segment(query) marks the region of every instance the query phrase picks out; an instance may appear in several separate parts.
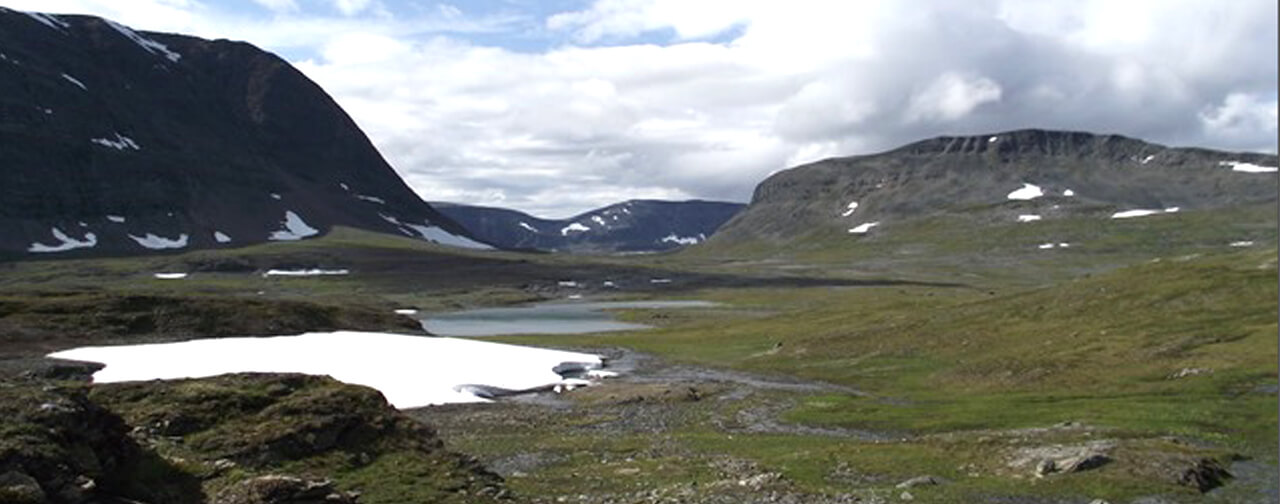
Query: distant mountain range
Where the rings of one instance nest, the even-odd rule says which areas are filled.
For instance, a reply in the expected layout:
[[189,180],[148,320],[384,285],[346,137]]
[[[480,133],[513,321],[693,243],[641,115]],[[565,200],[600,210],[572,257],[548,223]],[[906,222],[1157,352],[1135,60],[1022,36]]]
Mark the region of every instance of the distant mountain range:
[[149,253],[153,251],[239,246],[275,240],[297,240],[327,232],[332,226],[347,226],[469,247],[488,247],[420,199],[393,171],[358,127],[324,91],[282,59],[246,43],[139,31],[96,17],[29,13],[0,8],[0,254],[15,256]]
[[[739,244],[850,243],[902,236],[909,224],[931,218],[948,219],[944,225],[954,231],[963,224],[969,236],[999,226],[1026,231],[1022,235],[1033,236],[1033,229],[1088,236],[1091,221],[1156,217],[1160,215],[1276,204],[1277,198],[1277,158],[1274,154],[1224,152],[1198,148],[1173,148],[1121,136],[1062,131],[1020,130],[975,136],[941,137],[917,142],[882,153],[825,160],[779,172],[758,185],[749,206],[721,228],[705,252]],[[911,232],[934,237],[942,235],[914,224]],[[920,253],[920,249],[904,245],[897,249],[898,255]],[[1074,229],[1054,228],[1055,223],[1076,222]]]
[[746,205],[738,203],[692,200],[686,201],[631,200],[583,213],[566,219],[541,219],[515,210],[437,202],[431,203],[435,208],[460,224],[480,240],[509,249],[594,253],[663,251],[703,242]]

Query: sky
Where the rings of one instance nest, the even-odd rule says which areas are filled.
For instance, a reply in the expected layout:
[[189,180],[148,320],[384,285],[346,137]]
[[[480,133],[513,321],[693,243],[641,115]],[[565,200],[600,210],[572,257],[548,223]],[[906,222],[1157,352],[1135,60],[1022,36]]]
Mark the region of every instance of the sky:
[[1168,145],[1275,152],[1277,148],[1277,3],[1273,0],[965,0],[840,1],[818,0],[487,0],[446,2],[401,0],[0,0],[0,6],[35,11],[100,15],[140,29],[247,41],[284,57],[320,85],[354,118],[388,161],[423,199],[512,208],[555,219],[632,198],[749,200],[756,184],[778,170],[830,157],[872,153],[938,135],[980,134],[1024,128],[1050,128],[1121,134]]

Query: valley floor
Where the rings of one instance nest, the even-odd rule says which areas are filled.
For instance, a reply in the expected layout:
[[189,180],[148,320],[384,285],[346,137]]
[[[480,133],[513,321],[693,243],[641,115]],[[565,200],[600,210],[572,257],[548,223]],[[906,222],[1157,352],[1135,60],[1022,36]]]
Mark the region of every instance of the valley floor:
[[[506,481],[495,495],[526,502],[939,502],[1115,503],[1276,502],[1277,459],[1276,248],[1234,249],[1160,257],[1051,281],[1011,284],[966,274],[966,283],[925,283],[834,275],[809,277],[702,268],[677,256],[590,259],[500,254],[461,256],[406,242],[339,234],[322,240],[220,253],[130,259],[4,264],[0,282],[1,371],[12,380],[84,379],[87,368],[55,366],[38,355],[71,346],[340,328],[411,332],[414,321],[390,314],[393,308],[414,307],[426,313],[584,295],[588,298],[700,299],[719,303],[711,308],[622,311],[622,320],[658,326],[651,330],[600,334],[507,336],[499,341],[607,354],[623,376],[569,394],[514,397],[491,404],[439,406],[406,412],[436,430],[448,449],[472,455]],[[314,477],[332,477],[343,490],[367,489],[404,454],[389,447],[385,455],[323,452],[287,467]],[[350,269],[350,276],[268,280],[254,272],[280,266]],[[360,503],[393,502],[416,493],[414,479],[398,472],[394,485],[363,494]],[[185,281],[154,280],[152,272],[194,271]],[[142,414],[110,393],[128,420]],[[187,460],[203,456],[180,443],[173,449]],[[243,476],[220,472],[219,486]],[[634,289],[604,289],[605,280]],[[164,409],[150,402],[143,413]]]

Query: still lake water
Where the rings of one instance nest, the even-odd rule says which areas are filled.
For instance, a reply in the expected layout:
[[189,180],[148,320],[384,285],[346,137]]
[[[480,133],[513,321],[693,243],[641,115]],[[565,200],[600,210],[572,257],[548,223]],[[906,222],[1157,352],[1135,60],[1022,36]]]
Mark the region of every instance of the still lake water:
[[434,315],[421,321],[424,329],[438,336],[475,337],[522,334],[576,334],[644,329],[652,326],[618,321],[609,310],[691,308],[716,306],[716,303],[704,301],[633,301],[626,302],[546,303],[517,307],[477,309]]

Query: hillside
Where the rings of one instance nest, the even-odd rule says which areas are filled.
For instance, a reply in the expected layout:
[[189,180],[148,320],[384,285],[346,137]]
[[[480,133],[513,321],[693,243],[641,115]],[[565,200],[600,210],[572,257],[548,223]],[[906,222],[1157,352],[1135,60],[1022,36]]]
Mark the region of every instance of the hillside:
[[340,225],[461,245],[479,246],[459,226],[430,207],[405,185],[346,113],[324,91],[282,59],[246,43],[135,31],[103,18],[27,13],[0,8],[0,197],[0,254],[9,256],[149,253],[155,251],[241,246],[268,241],[305,239]]
[[504,248],[570,252],[644,252],[668,250],[702,242],[745,206],[737,203],[694,200],[686,201],[631,200],[590,211],[565,219],[541,219],[515,210],[444,203],[432,204],[442,213],[455,220],[481,240]]
[[759,184],[748,207],[723,226],[707,245],[689,252],[706,259],[779,257],[810,262],[845,262],[865,271],[929,270],[946,275],[982,269],[992,271],[1042,262],[1049,271],[1081,273],[1126,264],[1155,254],[1265,245],[1275,240],[1277,183],[1275,155],[1167,147],[1121,136],[1062,131],[1022,130],[977,136],[932,138],[878,154],[829,159],[779,172]]

